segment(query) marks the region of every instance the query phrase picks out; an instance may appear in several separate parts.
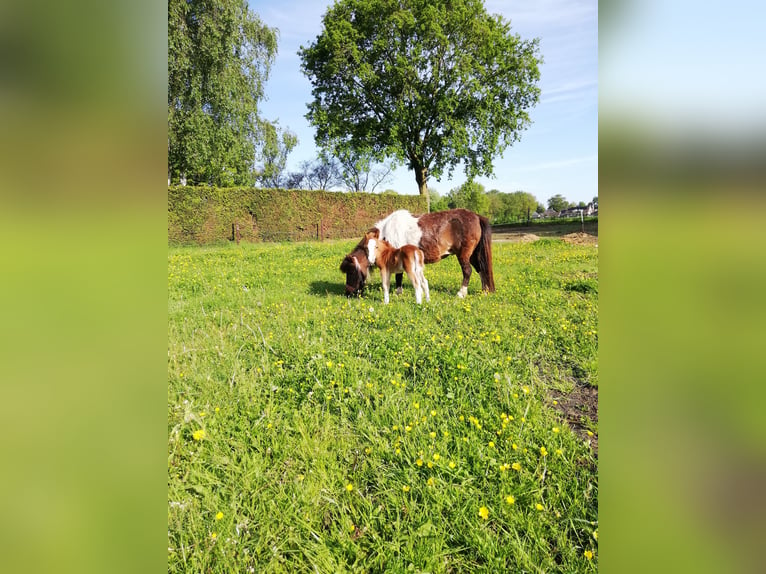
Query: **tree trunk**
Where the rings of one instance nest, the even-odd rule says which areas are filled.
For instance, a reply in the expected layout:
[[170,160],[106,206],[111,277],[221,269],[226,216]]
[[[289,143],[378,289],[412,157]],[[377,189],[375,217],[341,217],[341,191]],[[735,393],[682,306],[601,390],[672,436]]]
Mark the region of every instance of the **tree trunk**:
[[427,207],[427,211],[430,212],[430,196],[427,185],[427,168],[425,167],[416,166],[415,169],[416,182],[417,182],[419,190],[419,194],[426,197]]

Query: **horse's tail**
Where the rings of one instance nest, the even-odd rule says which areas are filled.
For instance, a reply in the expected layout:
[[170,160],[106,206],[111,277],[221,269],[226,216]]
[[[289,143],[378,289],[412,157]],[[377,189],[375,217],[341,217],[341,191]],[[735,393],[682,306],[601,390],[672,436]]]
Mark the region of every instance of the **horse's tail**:
[[481,276],[483,289],[489,292],[495,292],[492,259],[492,248],[491,244],[492,236],[491,226],[488,219],[483,216],[479,216],[481,231],[481,237],[471,257],[474,266]]

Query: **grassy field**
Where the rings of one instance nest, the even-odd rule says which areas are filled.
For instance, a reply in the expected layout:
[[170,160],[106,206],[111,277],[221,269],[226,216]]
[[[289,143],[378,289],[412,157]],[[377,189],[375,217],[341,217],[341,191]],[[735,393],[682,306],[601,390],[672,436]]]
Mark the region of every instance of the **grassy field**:
[[432,301],[417,308],[408,280],[403,294],[384,307],[378,272],[363,299],[345,299],[339,263],[355,242],[238,245],[204,248],[174,248],[169,250],[168,441],[168,571],[175,572],[587,572],[597,570],[598,486],[596,460],[589,446],[564,423],[550,392],[568,392],[576,385],[598,386],[598,249],[544,239],[530,244],[497,243],[493,246],[496,294],[484,296],[475,273],[466,300],[455,298],[461,275],[454,257],[426,268]]

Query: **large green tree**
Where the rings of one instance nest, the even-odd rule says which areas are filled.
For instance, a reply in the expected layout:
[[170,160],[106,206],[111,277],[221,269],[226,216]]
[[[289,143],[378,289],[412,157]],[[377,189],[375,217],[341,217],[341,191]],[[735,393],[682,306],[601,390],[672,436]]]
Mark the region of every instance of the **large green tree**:
[[528,111],[539,99],[539,40],[522,40],[502,17],[488,14],[481,0],[339,0],[329,8],[323,19],[323,30],[313,43],[299,50],[303,70],[313,85],[313,97],[307,117],[316,128],[316,144],[341,152],[349,150],[404,162],[413,170],[420,194],[428,196],[427,180],[431,177],[439,179],[445,170],[449,175],[461,161],[468,177],[493,175],[493,158],[518,139],[530,122]]
[[258,102],[263,98],[265,82],[277,51],[277,32],[262,23],[256,14],[249,10],[246,0],[168,0],[168,176],[173,182],[185,177],[190,183],[207,183],[217,185],[253,184],[254,180],[254,166],[256,147],[259,136]]

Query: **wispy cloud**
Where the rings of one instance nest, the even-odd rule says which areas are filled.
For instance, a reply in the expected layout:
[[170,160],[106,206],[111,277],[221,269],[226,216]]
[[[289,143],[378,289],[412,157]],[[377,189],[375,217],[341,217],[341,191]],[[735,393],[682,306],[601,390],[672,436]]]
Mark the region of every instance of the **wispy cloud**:
[[593,154],[587,156],[563,159],[540,163],[528,166],[520,167],[512,170],[516,172],[524,172],[526,173],[547,170],[559,169],[571,167],[589,163],[593,163],[597,164],[598,160],[598,154]]
[[598,0],[517,0],[510,8],[506,0],[488,0],[485,4],[489,13],[495,13],[504,14],[506,18],[510,18],[513,25],[533,26],[538,27],[545,26],[558,27],[578,25],[596,19],[598,12]]
[[569,82],[557,87],[547,89],[543,88],[542,92],[541,103],[551,103],[585,98],[595,101],[593,93],[598,87],[598,82],[593,80],[576,82]]

